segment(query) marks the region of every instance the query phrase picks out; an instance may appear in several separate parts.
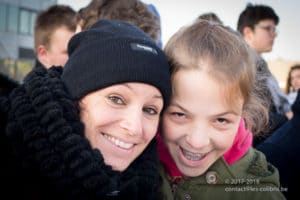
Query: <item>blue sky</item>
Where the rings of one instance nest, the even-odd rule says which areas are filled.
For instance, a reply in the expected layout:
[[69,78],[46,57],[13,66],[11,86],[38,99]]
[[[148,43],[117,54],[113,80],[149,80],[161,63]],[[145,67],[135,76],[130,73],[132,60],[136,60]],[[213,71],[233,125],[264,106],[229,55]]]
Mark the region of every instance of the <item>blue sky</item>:
[[[205,12],[215,12],[225,24],[230,26],[235,29],[240,12],[245,8],[247,3],[249,2],[257,4],[265,4],[271,6],[273,8],[280,18],[280,22],[278,26],[278,35],[275,41],[272,52],[264,54],[262,55],[267,59],[282,59],[300,62],[300,21],[299,17],[300,7],[300,1],[298,0],[235,0],[175,0],[142,0],[143,2],[155,5],[161,16],[162,24],[162,35],[163,43],[166,43],[170,36],[178,30],[182,26],[192,22],[199,15]],[[76,10],[87,5],[91,0],[58,0],[58,3],[71,5]]]

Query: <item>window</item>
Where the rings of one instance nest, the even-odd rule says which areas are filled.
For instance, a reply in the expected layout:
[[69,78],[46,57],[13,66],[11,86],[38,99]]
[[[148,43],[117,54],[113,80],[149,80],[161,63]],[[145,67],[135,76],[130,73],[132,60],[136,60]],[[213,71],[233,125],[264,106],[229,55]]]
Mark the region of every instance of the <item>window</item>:
[[19,32],[22,34],[28,34],[33,35],[34,30],[34,26],[36,15],[36,13],[29,10],[24,9],[20,9],[20,17],[19,22],[20,20],[19,28]]
[[32,11],[30,18],[30,34],[33,35],[34,35],[34,28],[35,22],[37,15],[37,13],[33,12]]
[[0,2],[0,31],[4,32],[5,30],[6,32],[6,22],[7,10],[7,6],[5,4],[1,4]]
[[12,32],[13,32],[17,33],[18,29],[18,9],[17,7],[12,5],[8,5],[8,24],[7,31]]
[[31,29],[30,22],[30,12],[29,12],[26,10],[21,9],[20,12],[20,18],[19,22],[20,20],[19,32],[23,34],[29,34],[30,32],[30,27]]

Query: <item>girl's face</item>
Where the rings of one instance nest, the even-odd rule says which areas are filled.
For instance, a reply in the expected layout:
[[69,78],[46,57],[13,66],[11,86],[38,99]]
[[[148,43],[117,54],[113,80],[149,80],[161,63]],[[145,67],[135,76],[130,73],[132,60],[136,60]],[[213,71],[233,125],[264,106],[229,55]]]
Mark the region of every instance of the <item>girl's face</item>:
[[85,126],[85,135],[88,139],[92,147],[100,150],[104,158],[105,163],[112,166],[114,170],[123,171],[140,155],[155,135],[158,127],[160,113],[163,107],[163,99],[161,94],[156,87],[142,83],[127,83],[123,84],[119,84],[95,91],[87,95],[80,100],[81,115],[81,119]]
[[300,89],[300,69],[294,69],[293,71],[292,69],[291,76],[291,85],[294,90],[297,91]]
[[163,116],[162,130],[164,139],[170,153],[180,171],[186,176],[193,177],[201,175],[218,159],[231,147],[238,129],[242,111],[243,104],[243,100],[238,100],[238,105],[231,106],[226,103],[225,98],[227,94],[222,90],[222,85],[214,80],[205,72],[198,70],[180,70],[174,75],[173,84],[174,92],[169,106]]

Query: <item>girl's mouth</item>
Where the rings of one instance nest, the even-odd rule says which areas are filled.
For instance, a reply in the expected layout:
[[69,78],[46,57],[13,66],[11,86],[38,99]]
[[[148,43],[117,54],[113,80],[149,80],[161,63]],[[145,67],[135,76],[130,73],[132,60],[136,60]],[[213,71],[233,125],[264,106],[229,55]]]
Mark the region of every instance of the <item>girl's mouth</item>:
[[182,154],[187,160],[194,161],[199,161],[204,158],[207,154],[206,152],[205,154],[199,153],[194,153],[182,148],[183,147],[180,147]]

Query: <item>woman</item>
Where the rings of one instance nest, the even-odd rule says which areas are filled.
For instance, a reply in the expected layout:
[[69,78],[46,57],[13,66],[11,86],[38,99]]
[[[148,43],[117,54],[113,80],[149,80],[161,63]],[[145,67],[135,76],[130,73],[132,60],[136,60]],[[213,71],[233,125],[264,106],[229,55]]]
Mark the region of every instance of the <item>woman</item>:
[[[156,145],[153,139],[157,130],[160,114],[169,99],[170,83],[168,64],[163,52],[159,49],[153,40],[133,25],[118,21],[101,20],[89,29],[74,36],[71,40],[68,47],[69,59],[64,68],[54,67],[47,71],[43,69],[33,70],[26,78],[23,85],[12,92],[9,99],[1,99],[1,109],[8,113],[6,135],[16,156],[9,161],[13,164],[9,169],[11,174],[17,172],[19,176],[14,178],[6,187],[15,187],[14,183],[23,188],[23,198],[38,199],[51,199],[55,198],[70,199],[156,199],[159,183],[157,166]],[[20,168],[12,169],[19,164]]]
[[300,66],[299,64],[291,67],[289,72],[288,75],[286,87],[286,93],[288,97],[289,102],[292,106],[294,102],[295,102],[298,90],[299,90],[300,86]]

